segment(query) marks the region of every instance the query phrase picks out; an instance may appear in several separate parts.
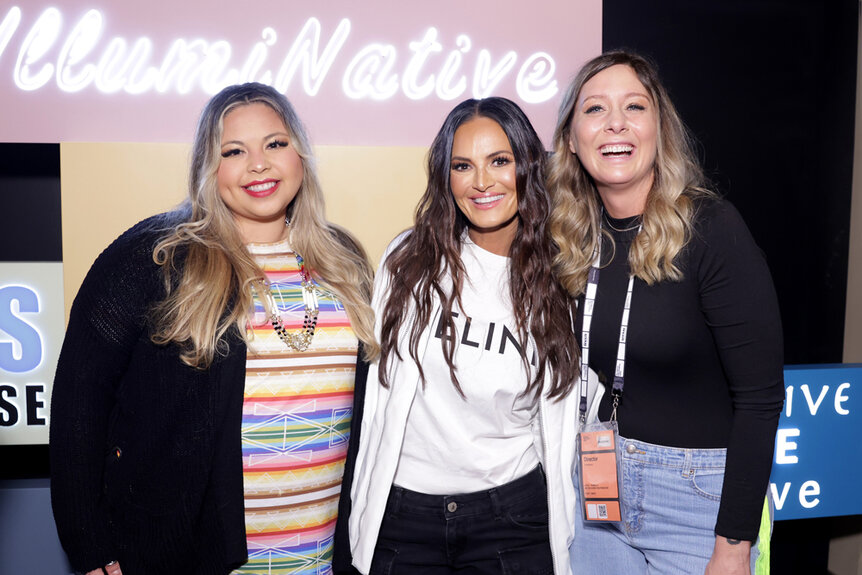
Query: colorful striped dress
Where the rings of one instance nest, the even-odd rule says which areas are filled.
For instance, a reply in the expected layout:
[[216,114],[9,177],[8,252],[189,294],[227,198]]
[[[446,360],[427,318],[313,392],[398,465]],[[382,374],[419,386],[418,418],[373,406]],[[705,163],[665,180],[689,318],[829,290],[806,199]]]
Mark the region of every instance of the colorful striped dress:
[[[255,314],[250,327],[254,332],[248,347],[242,430],[242,441],[246,526],[249,560],[236,574],[284,574],[299,575],[331,573],[334,531],[352,413],[352,400],[358,343],[343,306],[334,295],[318,287],[319,313],[312,344],[303,353],[290,350],[275,333],[260,301],[255,300]],[[305,316],[298,262],[285,241],[274,244],[250,244],[248,248],[268,277],[285,328],[292,332],[300,330]]]

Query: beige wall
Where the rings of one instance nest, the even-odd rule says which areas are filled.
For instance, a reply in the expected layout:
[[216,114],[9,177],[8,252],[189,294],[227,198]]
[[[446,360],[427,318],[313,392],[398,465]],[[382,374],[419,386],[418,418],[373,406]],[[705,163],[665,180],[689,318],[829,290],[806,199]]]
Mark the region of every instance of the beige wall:
[[188,149],[188,145],[126,143],[118,144],[62,143],[60,149],[61,171],[61,195],[64,295],[67,321],[71,303],[83,278],[96,256],[115,238],[133,224],[147,216],[170,208],[183,198]]
[[327,203],[327,215],[330,220],[344,226],[358,237],[368,252],[372,265],[376,268],[387,244],[400,232],[412,225],[414,210],[425,188],[426,182],[425,166],[427,147],[368,147],[322,146],[316,148],[320,176]]
[[[184,199],[190,146],[181,144],[96,143],[62,143],[61,148],[61,184],[64,287],[66,314],[83,278],[96,256],[117,236],[136,222],[150,215],[170,209]],[[319,172],[326,198],[328,218],[352,231],[363,243],[375,267],[389,241],[400,231],[411,225],[413,210],[424,189],[426,147],[357,147],[323,146],[316,148]]]
[[[862,296],[862,236],[862,75],[859,71],[859,63],[862,63],[862,44],[857,48],[857,80],[854,161],[848,270],[843,361],[847,363],[862,363]],[[862,20],[860,20],[859,38],[862,39]]]

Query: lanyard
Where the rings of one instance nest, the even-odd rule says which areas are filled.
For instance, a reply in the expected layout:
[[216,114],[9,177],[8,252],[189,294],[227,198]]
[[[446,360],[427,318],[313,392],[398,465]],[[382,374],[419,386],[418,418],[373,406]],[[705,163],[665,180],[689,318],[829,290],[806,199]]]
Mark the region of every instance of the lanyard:
[[[585,423],[587,407],[587,389],[589,362],[591,325],[600,273],[601,247],[600,241],[595,258],[589,272],[584,301],[581,347],[581,386],[580,415],[581,421]],[[627,331],[629,320],[634,278],[630,273],[621,321],[616,363],[612,388],[613,400],[613,408],[610,420],[616,421],[618,404],[624,388],[624,375]]]

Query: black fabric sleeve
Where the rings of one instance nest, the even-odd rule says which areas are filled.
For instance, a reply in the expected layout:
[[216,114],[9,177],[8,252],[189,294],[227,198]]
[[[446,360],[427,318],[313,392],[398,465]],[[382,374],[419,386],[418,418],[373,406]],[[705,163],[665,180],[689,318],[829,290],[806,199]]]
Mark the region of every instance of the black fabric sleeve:
[[117,557],[112,541],[110,520],[103,492],[105,462],[111,445],[109,433],[117,386],[126,368],[131,353],[145,326],[148,304],[160,285],[157,267],[152,260],[153,235],[140,233],[154,223],[150,220],[137,226],[120,237],[99,256],[88,273],[74,301],[54,380],[51,410],[50,437],[51,496],[54,515],[61,542],[73,567],[84,572],[103,566]]
[[338,509],[338,515],[334,537],[334,549],[332,565],[334,575],[360,575],[352,564],[352,556],[349,538],[349,520],[352,504],[350,496],[356,460],[359,448],[360,432],[364,408],[365,392],[368,373],[368,364],[363,358],[364,353],[361,342],[358,351],[354,390],[353,409],[348,447]]
[[752,541],[756,539],[771,468],[775,435],[784,398],[782,330],[776,294],[765,259],[738,212],[730,203],[710,202],[698,231],[702,236],[702,257],[696,262],[702,311],[713,336],[727,381],[733,409],[733,416],[727,448],[726,470],[719,512],[715,530],[721,536]]

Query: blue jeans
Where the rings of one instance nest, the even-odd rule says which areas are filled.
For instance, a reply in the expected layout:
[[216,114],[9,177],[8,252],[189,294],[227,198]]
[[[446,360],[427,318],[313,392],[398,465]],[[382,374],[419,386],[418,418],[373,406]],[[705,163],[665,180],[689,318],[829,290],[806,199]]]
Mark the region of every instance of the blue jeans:
[[[622,502],[625,520],[620,524],[584,522],[578,493],[578,500],[574,540],[570,548],[570,559],[574,575],[703,575],[715,544],[714,529],[721,497],[726,449],[688,449],[659,446],[621,437],[622,455]],[[752,545],[752,574],[758,553],[756,546]],[[574,479],[578,486],[577,470]]]
[[465,575],[553,575],[553,563],[549,540],[547,492],[544,474],[540,466],[517,480],[489,490],[461,495],[441,496],[424,494],[393,486],[390,492],[369,575],[445,575],[457,573]]

